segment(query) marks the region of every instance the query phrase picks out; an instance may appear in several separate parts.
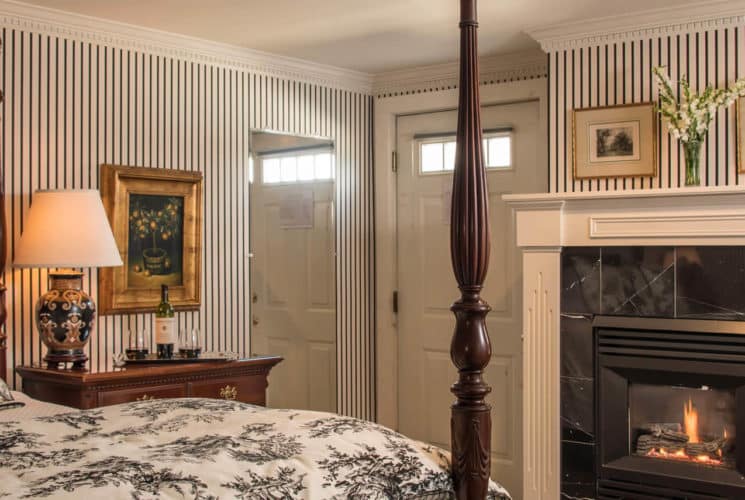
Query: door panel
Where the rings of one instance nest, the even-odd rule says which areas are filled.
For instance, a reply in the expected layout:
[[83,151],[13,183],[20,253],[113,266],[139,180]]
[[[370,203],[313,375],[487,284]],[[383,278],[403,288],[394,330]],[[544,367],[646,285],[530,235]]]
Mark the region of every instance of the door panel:
[[[252,241],[253,245],[252,282],[253,287],[252,330],[253,353],[281,355],[285,360],[273,369],[267,392],[267,407],[335,411],[336,405],[335,284],[335,269],[333,211],[333,183],[325,180],[288,184],[265,184],[257,181],[252,188]],[[290,227],[281,219],[283,204],[289,199],[300,199],[311,194],[313,218],[311,227]]]
[[[454,110],[400,117],[398,123],[397,225],[399,310],[398,321],[399,345],[399,430],[405,434],[446,448],[450,448],[450,406],[455,398],[447,389],[458,377],[450,360],[449,349],[455,322],[449,307],[459,296],[450,261],[449,220],[452,173],[421,174],[419,170],[416,134],[429,134],[455,130],[457,116]],[[539,105],[536,101],[482,107],[482,124],[485,129],[512,126],[513,148],[513,165],[511,169],[487,170],[491,224],[491,253],[489,270],[482,295],[493,309],[486,319],[494,354],[484,376],[493,389],[487,400],[492,406],[492,477],[501,482],[519,499],[522,480],[520,439],[522,428],[520,383],[521,363],[521,316],[520,261],[514,238],[513,212],[501,200],[503,194],[546,190],[546,178],[539,160]]]

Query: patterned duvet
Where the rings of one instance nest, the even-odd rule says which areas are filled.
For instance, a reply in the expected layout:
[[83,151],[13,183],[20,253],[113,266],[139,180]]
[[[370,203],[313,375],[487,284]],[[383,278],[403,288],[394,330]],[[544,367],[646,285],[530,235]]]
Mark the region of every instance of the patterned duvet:
[[[326,413],[303,411],[266,409],[236,402],[207,399],[173,399],[145,401],[84,411],[74,411],[22,421],[0,422],[0,498],[150,499],[155,498],[226,499],[373,499],[452,499],[452,486],[449,474],[449,454],[435,447],[411,440],[384,427],[368,422]],[[507,493],[496,484],[491,484],[490,499],[509,499]]]

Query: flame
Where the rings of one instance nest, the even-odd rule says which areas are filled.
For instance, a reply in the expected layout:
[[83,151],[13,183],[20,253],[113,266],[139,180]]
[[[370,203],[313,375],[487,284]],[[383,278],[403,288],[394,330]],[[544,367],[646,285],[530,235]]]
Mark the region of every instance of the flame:
[[688,456],[684,450],[678,450],[672,453],[663,448],[658,449],[653,449],[647,452],[646,456],[660,458],[677,460],[690,461],[712,465],[723,465],[723,459],[717,459],[706,455]]
[[689,443],[700,443],[698,432],[698,414],[693,406],[690,397],[688,403],[684,405],[684,424],[685,432],[689,437]]
[[[723,465],[723,453],[721,448],[716,451],[717,458],[705,454],[692,456],[687,454],[684,449],[680,449],[673,452],[663,448],[649,450],[645,456],[679,460],[683,460],[712,465]],[[684,405],[684,430],[689,438],[688,443],[700,443],[699,428],[699,415],[694,407],[691,398]],[[728,439],[729,435],[726,428],[723,428],[723,435],[724,439]]]

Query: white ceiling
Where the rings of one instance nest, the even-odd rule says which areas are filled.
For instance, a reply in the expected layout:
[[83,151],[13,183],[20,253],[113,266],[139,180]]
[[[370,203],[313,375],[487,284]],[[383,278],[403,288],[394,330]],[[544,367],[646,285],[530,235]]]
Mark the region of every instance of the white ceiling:
[[[278,54],[349,69],[371,73],[456,60],[458,53],[458,0],[30,0],[29,3]],[[479,5],[480,30],[479,39],[481,55],[489,55],[527,50],[539,46],[523,31],[533,27],[592,18],[612,16],[636,11],[680,5],[682,0],[480,0]]]

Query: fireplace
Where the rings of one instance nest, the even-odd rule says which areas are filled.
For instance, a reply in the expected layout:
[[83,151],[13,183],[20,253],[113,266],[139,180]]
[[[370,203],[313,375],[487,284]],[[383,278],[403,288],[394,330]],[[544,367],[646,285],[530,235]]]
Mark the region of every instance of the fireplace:
[[634,498],[710,499],[725,498],[745,498],[745,323],[728,321],[664,319],[608,316],[597,316],[593,322],[594,332],[596,375],[597,447],[596,462],[599,499]]
[[[626,281],[615,279],[625,274],[606,273],[605,266],[620,268],[635,260],[633,252],[609,262],[605,250],[641,247],[660,247],[712,249],[712,257],[719,248],[745,248],[745,181],[736,186],[662,189],[639,188],[614,191],[598,190],[561,193],[511,194],[501,197],[514,211],[516,245],[522,250],[522,325],[523,329],[522,394],[522,497],[526,500],[566,498],[597,498],[597,476],[602,472],[605,498],[609,498],[608,481],[617,481],[622,486],[652,482],[626,479],[618,464],[609,463],[622,458],[644,459],[631,455],[628,426],[623,430],[624,448],[604,448],[598,463],[599,433],[591,317],[598,314],[623,314],[631,316],[693,318],[745,320],[745,261],[741,259],[690,259],[682,268],[665,252],[657,259],[644,259],[643,266]],[[562,266],[566,251],[597,249],[591,264],[574,280],[567,284]],[[583,293],[572,309],[565,308],[564,294],[579,290]],[[650,296],[658,297],[657,288],[668,290],[669,301],[650,301]],[[631,493],[624,498],[665,498],[661,495]],[[649,459],[671,467],[695,466],[663,460]],[[713,274],[711,264],[729,271]],[[685,274],[685,269],[694,271],[699,263],[701,272]],[[673,489],[687,489],[681,484],[673,484]],[[673,379],[669,385],[679,385],[682,381]],[[738,427],[736,440],[744,436]],[[739,490],[733,497],[745,498]],[[743,407],[736,402],[736,414]],[[733,370],[728,375],[738,378]]]

